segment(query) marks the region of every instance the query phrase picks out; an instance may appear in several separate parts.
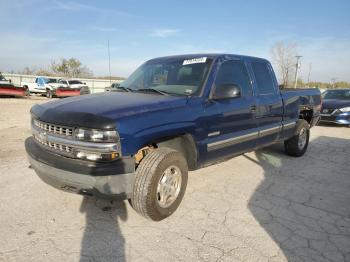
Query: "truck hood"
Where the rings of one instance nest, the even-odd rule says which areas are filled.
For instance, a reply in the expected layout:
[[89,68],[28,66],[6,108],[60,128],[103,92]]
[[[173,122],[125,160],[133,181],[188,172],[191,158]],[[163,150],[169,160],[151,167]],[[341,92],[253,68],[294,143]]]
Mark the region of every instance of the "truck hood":
[[47,83],[49,84],[45,84],[45,87],[57,88],[61,86],[62,86],[62,84],[56,83]]
[[87,87],[87,85],[85,84],[72,84],[68,86],[71,88],[78,88]]
[[350,107],[350,100],[346,100],[330,99],[324,99],[322,103],[322,108],[331,109],[338,109],[346,107]]
[[116,121],[121,118],[143,113],[149,113],[155,111],[171,109],[185,106],[187,102],[187,97],[166,96],[154,94],[123,92],[111,92],[107,93],[103,93],[66,98],[50,102],[32,107],[31,111],[36,117],[45,122],[60,124],[60,125],[85,127],[103,129],[112,129],[116,127]]

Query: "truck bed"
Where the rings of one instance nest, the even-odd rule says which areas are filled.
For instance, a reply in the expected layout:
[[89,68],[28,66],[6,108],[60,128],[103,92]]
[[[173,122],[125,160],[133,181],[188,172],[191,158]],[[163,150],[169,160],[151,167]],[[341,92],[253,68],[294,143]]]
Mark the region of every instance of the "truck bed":
[[295,119],[300,117],[300,114],[303,114],[304,111],[310,112],[312,111],[314,115],[313,116],[314,121],[311,123],[311,127],[316,124],[318,120],[321,108],[321,91],[317,88],[313,88],[295,89],[289,88],[287,89],[281,89],[280,93],[285,106],[284,110],[284,119]]

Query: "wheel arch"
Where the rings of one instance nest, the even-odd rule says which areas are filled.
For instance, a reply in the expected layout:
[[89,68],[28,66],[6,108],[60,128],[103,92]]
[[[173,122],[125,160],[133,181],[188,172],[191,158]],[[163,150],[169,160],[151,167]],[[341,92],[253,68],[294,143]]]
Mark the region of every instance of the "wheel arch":
[[299,114],[299,119],[302,119],[306,121],[310,124],[311,124],[314,114],[313,109],[309,108],[301,108]]
[[187,134],[181,134],[170,136],[158,138],[148,142],[143,147],[139,149],[139,151],[147,147],[160,148],[170,148],[175,150],[181,153],[184,157],[186,159],[189,170],[193,170],[197,168],[198,151],[196,145],[195,140],[191,134],[185,133]]

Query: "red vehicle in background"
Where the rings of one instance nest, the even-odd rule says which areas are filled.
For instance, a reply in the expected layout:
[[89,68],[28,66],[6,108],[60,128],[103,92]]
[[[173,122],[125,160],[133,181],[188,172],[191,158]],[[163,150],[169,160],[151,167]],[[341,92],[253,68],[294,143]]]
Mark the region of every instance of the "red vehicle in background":
[[11,84],[11,80],[6,80],[4,76],[3,76],[0,71],[0,96],[5,96],[20,97],[29,96],[29,92],[28,88],[24,87],[16,86],[12,83]]

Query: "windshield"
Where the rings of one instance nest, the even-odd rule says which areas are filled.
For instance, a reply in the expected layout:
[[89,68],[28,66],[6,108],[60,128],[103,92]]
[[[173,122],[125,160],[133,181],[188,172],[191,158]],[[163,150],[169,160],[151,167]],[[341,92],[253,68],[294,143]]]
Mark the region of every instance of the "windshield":
[[57,83],[57,79],[50,78],[46,78],[45,81],[46,84],[53,83]]
[[206,57],[200,57],[202,58],[169,60],[156,60],[147,62],[138,68],[131,76],[119,85],[122,87],[133,91],[149,89],[154,89],[169,94],[189,96],[190,95],[194,95],[199,93],[210,67],[211,59],[207,59]]
[[323,99],[333,99],[346,100],[350,100],[350,89],[348,90],[330,90],[326,91],[323,95]]
[[77,84],[82,84],[82,82],[77,80],[71,80],[69,81],[68,81],[70,85]]

